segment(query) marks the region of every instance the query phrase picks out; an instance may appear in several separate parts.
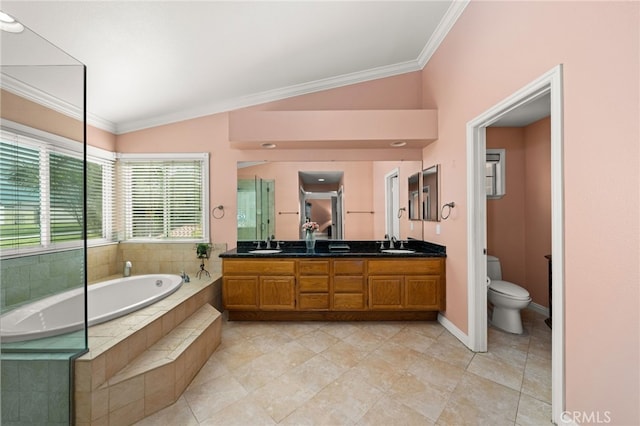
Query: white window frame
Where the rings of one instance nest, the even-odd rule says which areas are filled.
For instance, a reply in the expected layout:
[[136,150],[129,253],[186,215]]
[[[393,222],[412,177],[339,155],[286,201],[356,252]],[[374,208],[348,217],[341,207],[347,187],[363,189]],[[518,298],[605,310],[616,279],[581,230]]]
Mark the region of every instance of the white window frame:
[[116,154],[117,159],[121,161],[156,161],[187,160],[202,161],[202,181],[201,190],[202,210],[201,214],[202,230],[203,237],[198,239],[188,238],[155,239],[139,237],[127,239],[125,230],[127,221],[125,207],[128,203],[127,196],[125,192],[125,184],[120,178],[118,184],[118,191],[122,200],[123,207],[121,208],[122,222],[122,235],[121,242],[138,243],[179,243],[192,242],[197,243],[199,242],[210,243],[210,226],[208,218],[209,212],[209,152],[201,153],[120,153]]
[[496,192],[491,192],[487,191],[487,199],[500,199],[506,195],[506,149],[486,149],[487,160],[491,156],[498,156],[498,161],[491,163],[495,163],[494,170],[495,172],[493,176],[495,182],[494,187]]
[[[22,138],[20,144],[39,150],[40,154],[41,195],[40,200],[40,231],[41,245],[32,247],[22,247],[1,250],[1,258],[8,258],[30,254],[37,254],[82,248],[84,244],[84,239],[69,242],[57,243],[51,243],[50,203],[49,172],[49,153],[56,152],[83,160],[85,144],[80,141],[73,140],[54,134],[5,119],[0,119],[0,124],[2,131],[10,135],[16,135]],[[105,193],[115,194],[114,180],[103,180],[103,196],[103,235],[113,235],[113,196],[108,200],[104,197]],[[115,165],[116,153],[86,145],[86,161],[104,164],[110,161]],[[87,239],[87,246],[103,245],[114,241],[108,238],[101,238]]]

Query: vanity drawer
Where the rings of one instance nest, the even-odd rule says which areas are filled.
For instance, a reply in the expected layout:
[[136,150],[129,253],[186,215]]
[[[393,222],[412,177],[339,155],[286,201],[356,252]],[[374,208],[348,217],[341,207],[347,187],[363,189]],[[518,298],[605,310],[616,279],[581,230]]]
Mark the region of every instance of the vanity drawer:
[[359,275],[364,273],[365,269],[365,260],[361,259],[350,259],[346,260],[333,260],[334,274],[337,275]]
[[400,274],[404,275],[415,274],[440,275],[442,271],[442,263],[441,259],[390,259],[388,260],[370,260],[368,263],[368,267],[369,275],[375,275]]
[[334,292],[339,293],[350,293],[365,292],[365,281],[363,276],[334,276]]
[[325,309],[325,310],[329,308],[329,296],[327,292],[323,294],[301,294],[299,298],[299,302],[298,304],[299,310],[316,309]]
[[299,289],[301,293],[310,292],[328,292],[329,288],[329,276],[301,276],[299,279]]
[[352,294],[343,293],[341,294],[334,294],[333,303],[334,301],[333,309],[337,311],[342,310],[363,310],[365,307],[365,297],[364,293],[360,293]]
[[232,260],[224,259],[223,264],[223,274],[239,274],[246,275],[250,274],[263,275],[295,275],[295,260]]
[[298,262],[299,270],[300,275],[329,275],[330,271],[330,264],[328,260],[302,260]]

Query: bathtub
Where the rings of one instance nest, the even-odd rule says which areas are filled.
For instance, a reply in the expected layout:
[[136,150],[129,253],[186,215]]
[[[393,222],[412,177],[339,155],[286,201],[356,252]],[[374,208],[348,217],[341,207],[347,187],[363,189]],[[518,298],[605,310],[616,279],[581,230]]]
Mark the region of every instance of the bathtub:
[[[82,329],[84,325],[84,288],[78,288],[66,292],[54,295],[14,309],[0,316],[0,339],[3,343],[23,341],[53,336]],[[87,297],[88,325],[92,326],[130,313],[152,304],[168,296],[179,289],[182,284],[182,279],[179,275],[159,274],[133,276],[106,281],[88,286]]]

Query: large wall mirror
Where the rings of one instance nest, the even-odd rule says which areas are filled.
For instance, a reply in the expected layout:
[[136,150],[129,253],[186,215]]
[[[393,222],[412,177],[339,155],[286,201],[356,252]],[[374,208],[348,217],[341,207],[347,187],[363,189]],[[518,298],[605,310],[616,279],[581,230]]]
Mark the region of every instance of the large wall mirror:
[[[415,238],[422,239],[422,227],[409,220],[408,180],[408,176],[421,176],[422,161],[297,161],[271,161],[267,162],[238,162],[238,241],[255,241],[273,237],[279,240],[297,240],[302,238],[301,225],[307,218],[321,225],[316,236],[320,239],[353,240],[382,240],[386,234],[401,239]],[[418,211],[420,202],[413,200],[412,204],[416,203]],[[415,188],[419,195],[419,184]]]
[[408,181],[408,215],[410,220],[421,220],[420,213],[420,172],[410,175]]
[[440,221],[439,206],[440,203],[439,198],[440,172],[440,165],[434,165],[422,171],[422,219],[426,221]]

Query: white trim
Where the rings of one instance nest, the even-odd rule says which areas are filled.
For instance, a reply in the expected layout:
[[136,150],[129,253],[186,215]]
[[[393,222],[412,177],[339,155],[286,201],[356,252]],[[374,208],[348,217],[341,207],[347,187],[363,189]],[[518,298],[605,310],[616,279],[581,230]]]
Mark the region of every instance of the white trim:
[[561,415],[565,408],[564,311],[564,213],[563,146],[562,65],[558,65],[551,70],[472,120],[467,125],[467,194],[468,212],[467,216],[468,236],[467,243],[469,347],[475,351],[486,350],[487,341],[486,298],[485,282],[486,272],[486,197],[480,184],[484,180],[480,171],[484,166],[486,147],[486,127],[495,122],[510,111],[546,93],[550,93],[551,101],[551,191],[552,209],[551,216],[553,269],[552,273],[553,289],[552,370],[552,419],[554,423],[561,423]]
[[450,321],[443,315],[440,312],[437,319],[440,324],[448,331],[452,334],[466,346],[470,347],[467,335],[458,328]]
[[147,160],[169,160],[173,159],[188,160],[209,160],[209,152],[202,152],[200,153],[116,153],[116,158],[127,161],[131,160],[135,161],[136,160],[146,161]]
[[420,54],[417,59],[422,69],[425,66],[456,22],[468,4],[470,0],[454,0],[451,4]]
[[200,107],[185,109],[174,113],[162,115],[147,119],[122,122],[117,125],[116,134],[121,134],[211,115],[298,96],[383,78],[421,70],[422,66],[415,60],[411,60],[402,63],[380,67],[360,72],[356,72],[287,87],[216,102],[209,103]]
[[[7,91],[28,100],[82,122],[84,119],[82,107],[77,106],[24,83],[8,75],[2,74],[2,88]],[[87,112],[87,124],[97,128],[113,133],[118,129],[115,124],[94,114]]]
[[538,313],[545,316],[549,316],[549,310],[546,306],[545,308],[544,306],[534,302],[530,302],[529,306],[526,308],[528,309]]

